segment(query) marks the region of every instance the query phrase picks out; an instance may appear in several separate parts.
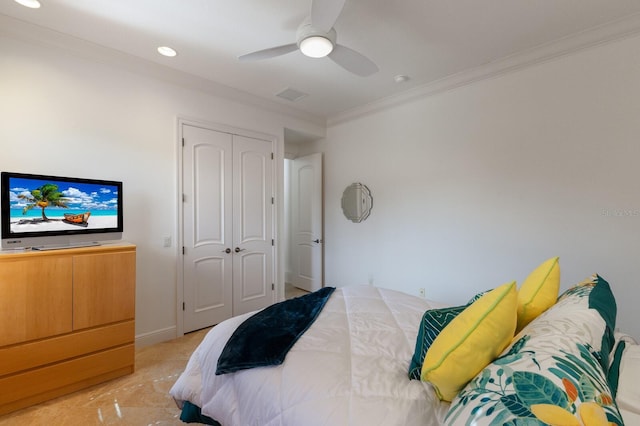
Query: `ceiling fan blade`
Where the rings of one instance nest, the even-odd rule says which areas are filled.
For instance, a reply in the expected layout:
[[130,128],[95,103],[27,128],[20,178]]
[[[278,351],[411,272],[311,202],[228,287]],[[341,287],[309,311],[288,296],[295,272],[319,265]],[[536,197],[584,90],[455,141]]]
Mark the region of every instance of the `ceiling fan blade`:
[[312,0],[311,19],[311,24],[314,28],[324,32],[329,32],[337,20],[345,4],[346,0]]
[[243,55],[238,58],[241,61],[249,61],[265,59],[271,58],[289,53],[294,51],[298,49],[297,43],[292,43],[257,51]]
[[351,49],[341,45],[336,44],[332,52],[327,56],[336,63],[345,69],[357,75],[364,77],[374,74],[379,70],[375,63],[363,55]]

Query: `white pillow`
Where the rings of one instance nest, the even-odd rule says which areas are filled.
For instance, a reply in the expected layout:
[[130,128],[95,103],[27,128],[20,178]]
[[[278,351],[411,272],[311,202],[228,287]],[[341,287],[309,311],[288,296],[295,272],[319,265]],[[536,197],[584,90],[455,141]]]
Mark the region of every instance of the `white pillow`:
[[637,382],[640,375],[640,345],[634,344],[629,344],[625,347],[620,366],[620,370],[618,390],[616,397],[616,402],[620,409],[640,415],[640,387]]
[[622,415],[623,420],[626,425],[640,425],[640,414],[637,414],[619,407],[620,414]]

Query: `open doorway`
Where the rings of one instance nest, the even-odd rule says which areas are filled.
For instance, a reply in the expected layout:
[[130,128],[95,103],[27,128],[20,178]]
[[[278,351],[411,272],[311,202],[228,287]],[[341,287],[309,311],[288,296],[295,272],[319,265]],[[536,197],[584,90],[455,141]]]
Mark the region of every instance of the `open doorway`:
[[323,258],[324,254],[323,227],[322,153],[309,153],[312,140],[301,147],[300,142],[294,143],[287,143],[285,131],[285,162],[284,166],[285,196],[285,213],[284,217],[285,227],[285,298],[295,297],[319,289],[323,286]]

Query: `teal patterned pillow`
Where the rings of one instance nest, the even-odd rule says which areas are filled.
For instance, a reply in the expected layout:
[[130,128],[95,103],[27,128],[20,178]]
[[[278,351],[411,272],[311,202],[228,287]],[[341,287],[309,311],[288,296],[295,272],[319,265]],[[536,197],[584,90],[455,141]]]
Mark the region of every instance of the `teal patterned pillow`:
[[559,297],[558,302],[523,329],[501,356],[488,366],[465,387],[452,402],[445,420],[445,425],[529,425],[533,426],[549,424],[592,424],[588,420],[599,416],[614,424],[623,425],[623,421],[614,400],[612,390],[607,379],[608,364],[603,369],[603,360],[608,359],[611,346],[607,345],[605,336],[609,327],[615,325],[615,300],[607,282],[597,275],[591,279],[569,290]]
[[413,356],[410,363],[409,372],[409,378],[413,380],[421,380],[421,370],[427,351],[441,331],[458,315],[470,305],[491,290],[487,290],[474,296],[466,305],[429,310],[424,313],[420,325]]
[[422,366],[428,349],[439,334],[449,323],[467,307],[467,305],[429,310],[424,313],[420,325],[418,335],[416,341],[416,345],[409,369],[409,378],[413,380],[420,380]]

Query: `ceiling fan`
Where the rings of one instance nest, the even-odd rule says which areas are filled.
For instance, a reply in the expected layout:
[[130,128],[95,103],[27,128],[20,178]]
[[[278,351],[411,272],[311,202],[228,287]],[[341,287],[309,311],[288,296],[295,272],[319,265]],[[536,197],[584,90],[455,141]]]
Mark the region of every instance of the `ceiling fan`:
[[378,67],[370,59],[355,51],[336,42],[337,34],[333,27],[342,10],[346,0],[312,0],[311,15],[300,24],[297,31],[296,42],[284,45],[269,48],[240,56],[239,60],[246,61],[266,59],[286,54],[299,49],[304,55],[314,58],[319,58],[327,56],[340,66],[357,75],[365,77],[377,73]]

